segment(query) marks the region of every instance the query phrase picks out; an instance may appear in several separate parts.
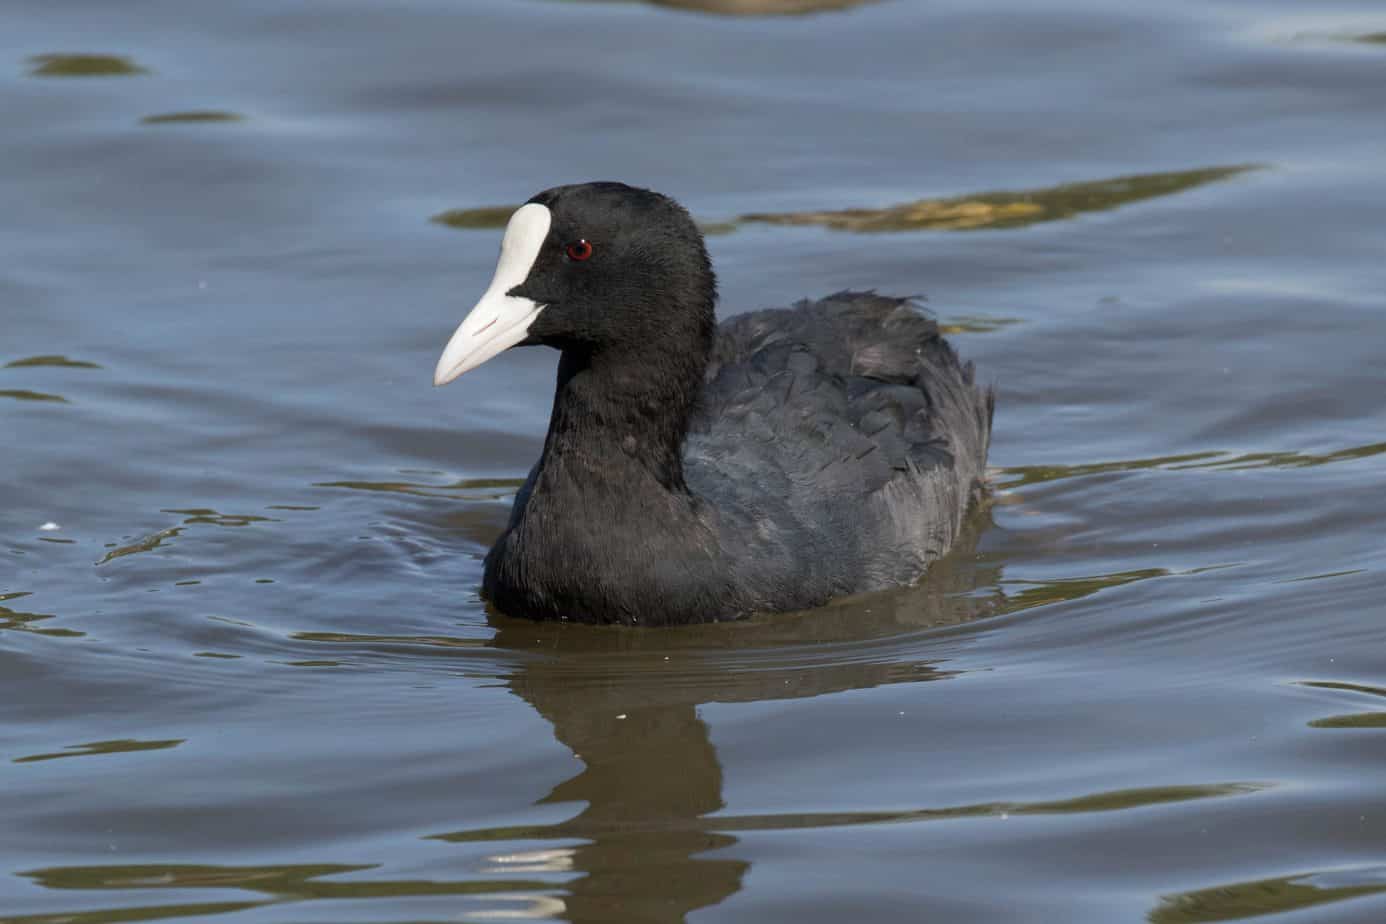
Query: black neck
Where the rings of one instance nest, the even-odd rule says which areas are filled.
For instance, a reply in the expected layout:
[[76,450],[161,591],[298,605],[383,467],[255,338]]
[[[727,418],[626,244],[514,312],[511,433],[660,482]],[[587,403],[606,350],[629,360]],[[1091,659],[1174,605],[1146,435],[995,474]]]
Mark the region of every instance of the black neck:
[[589,478],[628,478],[632,462],[641,467],[668,491],[687,494],[682,463],[685,438],[702,386],[710,342],[694,342],[682,353],[666,349],[655,343],[628,350],[597,350],[571,346],[563,350],[558,369],[556,394],[544,451],[545,461],[562,460],[563,465],[582,467]]

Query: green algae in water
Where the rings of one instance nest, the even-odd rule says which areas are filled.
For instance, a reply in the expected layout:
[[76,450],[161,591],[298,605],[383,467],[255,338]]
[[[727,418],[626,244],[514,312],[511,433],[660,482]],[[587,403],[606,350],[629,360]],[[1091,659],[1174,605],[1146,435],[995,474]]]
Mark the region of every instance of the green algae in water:
[[[130,890],[166,889],[171,891],[197,889],[220,890],[239,889],[287,900],[330,899],[336,900],[464,895],[492,896],[498,893],[528,893],[552,889],[551,882],[513,878],[492,881],[476,879],[456,881],[372,879],[333,879],[380,868],[375,864],[301,864],[270,866],[238,866],[161,864],[52,867],[25,871],[18,874],[49,890]],[[153,917],[92,917],[93,922],[149,920]]]
[[401,481],[393,482],[343,481],[313,483],[315,487],[341,488],[359,491],[403,494],[427,497],[462,497],[481,500],[503,499],[511,496],[523,486],[523,479],[495,478],[463,479],[450,484],[434,485]]
[[1294,911],[1386,892],[1386,883],[1379,868],[1352,872],[1312,873],[1221,885],[1164,897],[1146,916],[1150,924],[1199,924],[1237,920]]
[[[1111,210],[1137,202],[1172,195],[1261,168],[1251,163],[1162,173],[1131,175],[1027,190],[986,192],[934,199],[922,199],[887,207],[775,213],[748,213],[731,220],[698,222],[704,236],[727,235],[750,223],[783,226],[818,226],[838,231],[873,233],[931,230],[956,231],[1015,228],[1071,218],[1082,214]],[[448,210],[432,216],[430,221],[460,230],[503,229],[517,206],[490,206]],[[1012,319],[1001,319],[998,323],[1010,323]]]
[[204,524],[232,527],[241,527],[257,523],[274,522],[280,522],[272,518],[255,515],[224,514],[210,508],[174,508],[161,510],[161,512],[183,515],[187,518],[183,520],[183,525]]
[[567,0],[573,2],[644,3],[651,6],[715,15],[744,17],[803,16],[819,13],[846,10],[878,0]]
[[1369,696],[1386,697],[1386,687],[1378,687],[1360,684],[1336,681],[1300,681],[1299,685],[1311,688],[1350,692]]
[[35,624],[56,618],[54,614],[23,611],[7,607],[2,603],[31,596],[32,592],[0,593],[0,630],[11,630],[29,632],[50,637],[73,638],[84,637],[84,632],[68,629],[42,627]]
[[[1214,798],[1221,798],[1255,794],[1269,787],[1248,781],[1220,784],[1163,786],[1099,792],[1063,800],[1040,802],[991,802],[947,807],[881,811],[806,813],[783,815],[720,815],[702,820],[701,829],[710,832],[776,831],[870,825],[912,824],[922,822],[1032,815],[1037,816],[1102,813],[1128,810]],[[576,819],[549,826],[511,826],[457,831],[428,835],[427,839],[455,843],[519,840],[549,840],[591,836],[593,832],[586,830]]]
[[721,236],[733,233],[737,230],[737,223],[733,221],[713,221],[709,222],[698,222],[697,225],[701,233],[705,236]]
[[1386,453],[1386,443],[1379,442],[1320,453],[1309,453],[1290,451],[1248,453],[1231,456],[1219,452],[1224,458],[1179,467],[1219,470],[1242,470],[1262,468],[1305,468],[1366,459]]
[[784,16],[801,16],[819,13],[847,10],[875,0],[647,0],[651,5],[668,8],[728,16],[757,17]]
[[117,559],[133,554],[152,551],[159,548],[165,541],[176,537],[183,531],[184,527],[170,527],[149,535],[127,544],[114,547],[95,563],[98,567]]
[[0,391],[0,398],[10,398],[15,400],[39,402],[64,403],[69,403],[67,399],[59,395],[39,392],[22,389],[6,389]]
[[357,634],[330,632],[295,632],[289,637],[297,641],[356,644],[371,643],[382,643],[450,648],[482,649],[488,647],[488,643],[479,639],[461,638],[445,636],[414,636]]
[[1211,450],[1189,454],[1142,459],[1071,465],[1016,466],[996,469],[997,474],[1011,479],[997,484],[1000,488],[1012,489],[1067,478],[1121,472],[1148,470],[1182,471],[1189,470],[1232,471],[1255,469],[1294,469],[1357,461],[1386,454],[1386,443],[1374,443],[1316,454],[1291,451],[1234,454],[1224,450]]
[[[431,222],[460,230],[494,230],[503,229],[518,206],[488,206],[475,208],[447,210],[430,217]],[[736,221],[711,221],[697,223],[703,236],[719,236],[734,233],[739,226]]]
[[974,316],[958,316],[951,319],[939,321],[939,328],[945,334],[980,333],[990,333],[1017,324],[1023,323],[1023,319],[1006,317]]
[[515,206],[488,206],[466,209],[450,209],[430,217],[432,222],[456,229],[466,230],[503,229],[516,208]]
[[216,123],[232,123],[245,121],[245,116],[233,112],[216,110],[191,110],[193,111],[176,112],[146,116],[140,120],[141,124],[149,125]]
[[1257,169],[1256,165],[1236,165],[1163,173],[1134,175],[1027,190],[987,192],[937,199],[923,199],[888,207],[780,213],[753,213],[742,216],[740,221],[789,226],[821,226],[833,230],[859,232],[893,232],[919,230],[969,230],[1014,228],[1070,218],[1080,214],[1110,210],[1135,202],[1171,195]]
[[1314,720],[1307,724],[1313,728],[1356,729],[1386,729],[1386,712],[1373,712],[1341,715]]
[[13,759],[13,763],[28,763],[83,756],[98,755],[169,749],[183,743],[187,739],[150,740],[144,741],[133,739],[117,739],[70,746],[59,752],[38,754]]
[[1162,568],[1149,568],[1081,578],[1062,579],[1046,582],[1014,581],[1003,581],[1009,585],[1024,585],[1024,589],[1009,595],[1004,611],[1013,612],[1053,603],[1077,600],[1107,589],[1146,579],[1172,576],[1175,572]]
[[1197,453],[1140,459],[1069,465],[1056,465],[1014,466],[997,469],[997,473],[1011,479],[997,484],[999,488],[1012,489],[1068,478],[1119,472],[1128,472],[1155,469],[1168,469],[1174,466],[1191,467],[1193,463],[1224,457],[1226,453],[1219,451],[1206,451]]
[[51,367],[98,369],[103,368],[95,363],[70,359],[63,355],[39,355],[11,361],[5,364],[4,368]]
[[149,73],[127,56],[78,53],[47,53],[33,56],[28,59],[31,66],[30,75],[40,77],[90,77],[135,76]]

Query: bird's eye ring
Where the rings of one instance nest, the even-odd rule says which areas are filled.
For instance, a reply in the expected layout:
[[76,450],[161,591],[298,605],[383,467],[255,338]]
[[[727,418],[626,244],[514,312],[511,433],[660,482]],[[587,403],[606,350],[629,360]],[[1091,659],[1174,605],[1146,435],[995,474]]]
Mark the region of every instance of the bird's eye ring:
[[580,262],[588,260],[592,255],[593,251],[593,247],[591,243],[585,239],[581,239],[568,244],[566,248],[566,254],[569,259],[573,261]]

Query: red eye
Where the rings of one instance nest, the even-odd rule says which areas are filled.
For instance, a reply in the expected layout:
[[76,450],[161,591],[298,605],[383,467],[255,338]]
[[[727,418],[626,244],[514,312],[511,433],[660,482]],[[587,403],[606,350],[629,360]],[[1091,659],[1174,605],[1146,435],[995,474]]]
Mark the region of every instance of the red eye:
[[580,262],[585,261],[590,258],[593,252],[592,244],[588,241],[584,239],[569,243],[566,248],[566,253],[569,259]]

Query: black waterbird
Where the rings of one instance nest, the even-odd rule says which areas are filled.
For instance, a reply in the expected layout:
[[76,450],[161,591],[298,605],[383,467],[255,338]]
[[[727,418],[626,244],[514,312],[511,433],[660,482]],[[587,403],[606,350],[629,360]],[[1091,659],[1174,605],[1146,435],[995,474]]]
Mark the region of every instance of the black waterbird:
[[601,182],[559,187],[537,194],[509,219],[493,283],[450,340],[436,368],[435,384],[444,384],[512,346],[542,344],[561,350],[553,409],[542,454],[516,498],[508,527],[486,557],[482,595],[509,616],[635,625],[685,624],[818,606],[834,597],[911,583],[953,543],[969,505],[981,496],[994,399],[912,301],[865,292],[843,292],[788,308],[745,313],[717,326],[715,277],[699,230],[684,208],[666,196],[622,184]]

